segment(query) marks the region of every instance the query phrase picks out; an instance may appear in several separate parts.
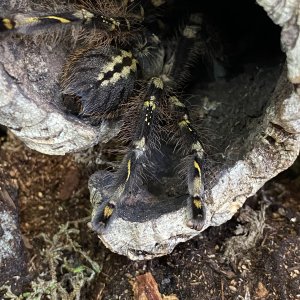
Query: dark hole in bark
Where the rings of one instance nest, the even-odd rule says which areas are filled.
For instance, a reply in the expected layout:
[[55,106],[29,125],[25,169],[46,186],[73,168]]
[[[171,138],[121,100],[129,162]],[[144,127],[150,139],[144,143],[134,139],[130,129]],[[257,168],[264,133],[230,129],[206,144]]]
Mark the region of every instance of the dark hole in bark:
[[225,54],[229,60],[229,76],[233,76],[239,73],[247,71],[246,65],[253,63],[258,66],[273,66],[278,64],[282,60],[283,56],[280,47],[280,27],[274,24],[263,9],[253,0],[237,1],[239,0],[223,1],[214,0],[212,1],[193,1],[194,9],[203,12],[204,16],[213,24],[222,38]]
[[5,138],[7,135],[7,127],[4,126],[0,124],[0,138],[3,137]]

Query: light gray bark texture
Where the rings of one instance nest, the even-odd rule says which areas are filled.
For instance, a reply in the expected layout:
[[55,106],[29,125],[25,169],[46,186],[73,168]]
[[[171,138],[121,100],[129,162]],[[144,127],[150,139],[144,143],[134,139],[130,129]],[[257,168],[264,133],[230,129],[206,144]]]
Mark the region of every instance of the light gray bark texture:
[[[277,69],[267,70],[253,82],[258,85],[269,76],[273,76],[274,87],[270,86],[265,87],[264,93],[257,93],[255,88],[246,86],[243,98],[224,88],[224,101],[218,100],[214,108],[205,112],[205,127],[220,133],[218,143],[225,160],[219,165],[211,168],[213,174],[207,175],[206,182],[205,201],[207,208],[207,215],[202,231],[211,226],[217,226],[229,220],[243,204],[248,197],[252,195],[267,181],[291,165],[299,153],[300,141],[300,101],[298,84],[300,77],[299,0],[256,0],[262,6],[274,22],[282,27],[282,44],[287,56],[287,67],[282,70]],[[44,153],[61,155],[70,152],[75,152],[92,146],[97,143],[106,141],[118,131],[119,126],[105,123],[98,127],[93,127],[72,116],[65,115],[59,108],[60,94],[58,84],[58,76],[68,51],[61,43],[53,48],[32,42],[16,41],[1,41],[0,74],[0,123],[7,126],[31,148]],[[117,212],[110,224],[99,237],[107,247],[113,251],[135,260],[152,258],[170,253],[177,244],[198,235],[198,231],[193,230],[186,226],[189,217],[186,207],[186,198],[158,195],[159,201],[148,202],[141,199],[139,205],[125,203],[123,209],[118,208]],[[105,198],[105,180],[110,179],[102,171],[92,176],[89,184],[92,202],[95,206]],[[203,103],[204,96],[197,103],[214,107],[214,95],[210,93],[208,102]],[[258,112],[256,118],[247,118],[254,110]],[[215,114],[220,114],[217,123]]]

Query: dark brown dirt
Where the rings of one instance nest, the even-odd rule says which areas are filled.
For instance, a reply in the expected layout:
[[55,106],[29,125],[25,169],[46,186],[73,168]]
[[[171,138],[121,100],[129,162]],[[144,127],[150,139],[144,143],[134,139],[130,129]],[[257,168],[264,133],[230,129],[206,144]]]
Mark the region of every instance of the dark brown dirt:
[[[88,173],[85,166],[76,164],[71,156],[59,157],[43,155],[27,148],[10,134],[1,144],[0,160],[7,162],[6,166],[8,175],[17,182],[19,189],[19,197],[21,212],[21,228],[27,250],[31,276],[35,277],[42,271],[43,263],[39,257],[43,246],[36,236],[41,233],[51,236],[58,231],[59,226],[69,221],[81,230],[77,241],[93,260],[103,266],[101,273],[95,277],[80,299],[133,299],[132,283],[137,275],[151,272],[157,282],[161,293],[167,295],[175,294],[180,299],[300,299],[300,202],[299,198],[300,174],[299,163],[269,183],[254,197],[245,203],[252,209],[244,209],[230,221],[219,227],[208,229],[198,237],[177,247],[171,255],[150,261],[134,262],[110,252],[100,243],[94,233],[87,228],[88,218],[83,222],[75,222],[90,215],[90,207],[87,186]],[[254,230],[264,227],[262,235]],[[244,248],[239,245],[239,238],[242,238]],[[258,234],[254,241],[249,237]],[[24,286],[24,292],[29,288]]]

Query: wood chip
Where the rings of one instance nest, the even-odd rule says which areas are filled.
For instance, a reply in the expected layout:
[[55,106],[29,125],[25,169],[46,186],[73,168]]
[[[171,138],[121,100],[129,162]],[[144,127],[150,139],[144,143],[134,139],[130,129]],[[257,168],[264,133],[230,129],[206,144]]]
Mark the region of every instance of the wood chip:
[[178,300],[178,298],[174,295],[165,296],[160,294],[158,287],[158,285],[154,278],[150,272],[148,272],[142,275],[136,276],[135,281],[132,283],[134,295],[134,300]]
[[262,282],[260,282],[259,281],[258,286],[256,290],[256,294],[259,298],[260,299],[264,298],[268,296],[268,291]]

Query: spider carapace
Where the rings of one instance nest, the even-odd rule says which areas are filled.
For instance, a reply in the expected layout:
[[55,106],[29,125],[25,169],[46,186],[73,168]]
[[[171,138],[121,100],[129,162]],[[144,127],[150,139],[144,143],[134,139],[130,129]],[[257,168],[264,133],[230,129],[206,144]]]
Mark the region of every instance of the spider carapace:
[[[48,10],[43,12],[9,13],[0,18],[0,33],[5,36],[11,33],[22,34],[28,34],[70,27],[80,30],[79,39],[71,56],[63,69],[61,80],[61,89],[63,94],[79,99],[81,108],[78,117],[101,121],[107,118],[122,118],[130,135],[128,151],[118,169],[114,174],[109,190],[109,198],[100,204],[92,221],[93,227],[98,233],[106,229],[125,196],[137,192],[141,187],[146,185],[150,175],[149,169],[154,168],[156,163],[153,153],[161,150],[161,144],[179,145],[179,156],[184,163],[177,162],[185,175],[186,194],[188,210],[187,226],[200,230],[205,219],[204,188],[201,169],[204,159],[204,152],[199,136],[192,123],[184,101],[180,96],[189,78],[189,74],[195,60],[201,53],[200,47],[202,36],[202,16],[198,13],[182,14],[181,18],[172,15],[171,8],[176,1],[152,1],[148,0],[127,2],[123,0],[105,1],[98,0],[94,2],[90,0],[71,7],[56,9],[54,14]],[[125,113],[130,105],[131,115]]]

